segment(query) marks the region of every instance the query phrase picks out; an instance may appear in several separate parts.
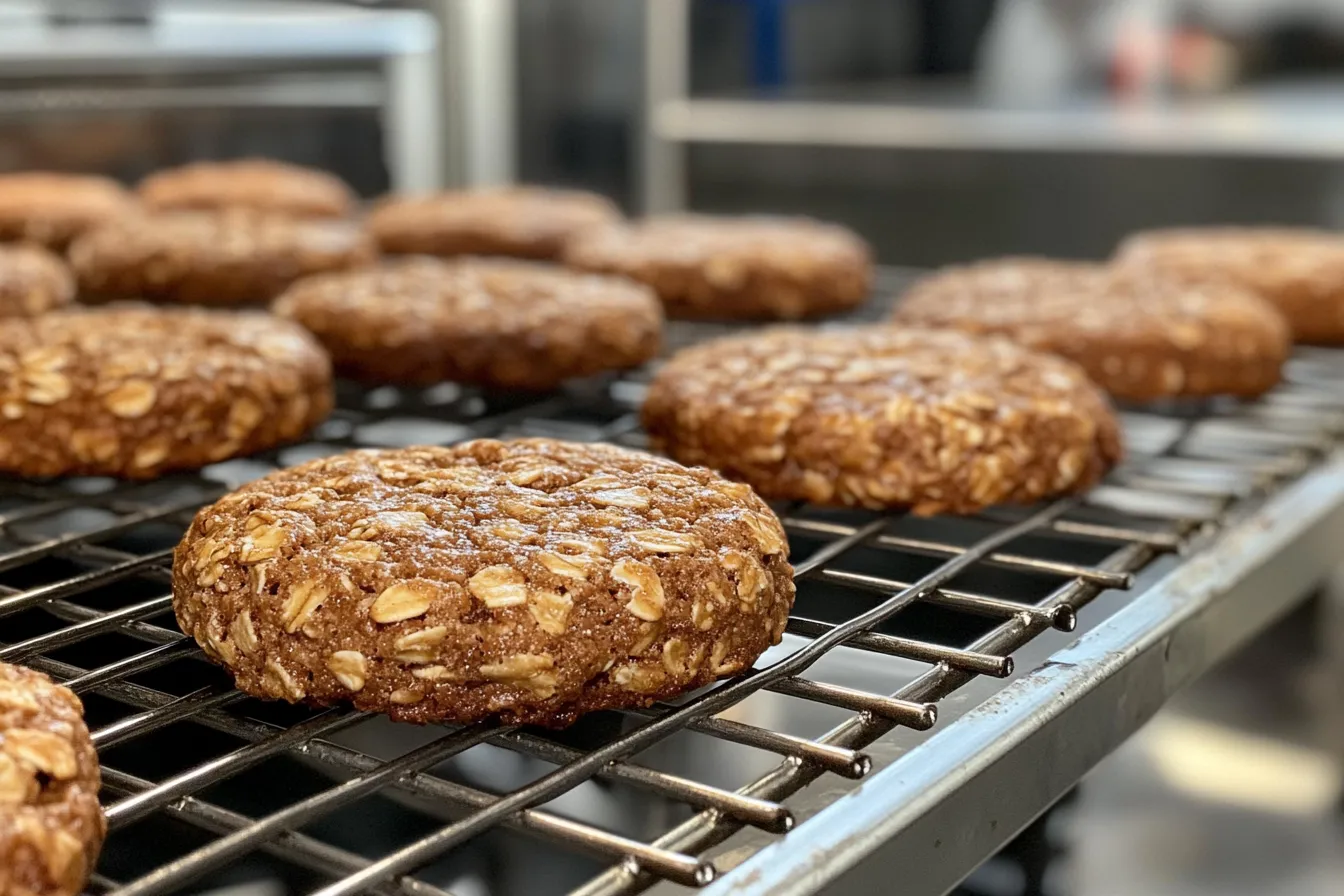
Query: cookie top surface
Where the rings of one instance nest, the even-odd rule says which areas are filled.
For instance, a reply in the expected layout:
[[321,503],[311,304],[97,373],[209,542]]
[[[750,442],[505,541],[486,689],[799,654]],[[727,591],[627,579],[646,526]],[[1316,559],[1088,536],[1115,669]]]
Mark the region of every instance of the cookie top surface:
[[[904,324],[1006,335],[1027,346],[1065,356],[1082,365],[1095,380],[1114,395],[1139,399],[1188,394],[1258,394],[1278,382],[1277,372],[1291,348],[1287,324],[1273,306],[1253,292],[1235,284],[1188,281],[1155,273],[1099,265],[1032,258],[1005,258],[944,269],[918,281],[905,295],[892,316]],[[1248,371],[1256,376],[1240,382]]]
[[76,295],[74,278],[62,260],[52,253],[35,245],[0,245],[0,316],[31,316],[71,303]]
[[63,311],[9,322],[0,331],[0,469],[30,476],[73,474],[149,477],[170,469],[191,468],[295,439],[328,413],[332,402],[330,364],[324,352],[303,328],[264,314],[229,314],[134,306]]
[[556,257],[566,241],[582,230],[619,221],[622,215],[614,203],[601,196],[587,192],[522,186],[516,187],[445,192],[424,196],[393,197],[383,201],[369,216],[367,226],[385,252],[451,255],[464,254],[501,254],[544,259]]
[[372,261],[376,253],[367,237],[349,221],[304,219],[237,209],[217,213],[173,212],[128,217],[96,227],[71,245],[68,259],[85,293],[100,298],[145,298],[149,300],[228,305],[270,301],[288,285],[306,274],[361,265]]
[[866,260],[867,250],[862,241],[850,231],[840,226],[804,218],[761,216],[726,217],[683,214],[654,217],[589,232],[575,242],[567,256],[574,261],[611,259],[630,264],[704,264],[719,260],[731,260],[786,265],[791,261],[799,267],[813,261],[836,257]]
[[567,244],[563,261],[580,269],[623,274],[650,284],[661,295],[670,316],[721,318],[794,318],[852,308],[868,298],[872,264],[868,247],[856,234],[843,227],[809,219],[762,216],[728,217],[683,214],[654,217],[626,224],[588,230]]
[[1176,228],[1143,232],[1133,235],[1123,242],[1118,253],[1119,260],[1133,263],[1148,262],[1190,266],[1192,270],[1210,265],[1212,274],[1225,272],[1231,275],[1255,274],[1266,281],[1302,276],[1323,267],[1344,265],[1344,237],[1329,231],[1304,228],[1272,227],[1210,227],[1206,228]]
[[814,330],[779,328],[709,342],[677,353],[656,375],[643,407],[643,421],[657,446],[683,462],[705,464],[751,484],[764,496],[877,507],[911,507],[916,513],[971,512],[995,503],[1029,501],[1090,487],[1120,456],[1118,425],[1104,397],[1077,366],[1065,360],[1027,350],[1002,339],[941,330],[894,328]]
[[47,676],[26,668],[0,663],[0,893],[69,896],[79,893],[98,856],[107,827],[98,800],[100,781],[98,759],[83,719],[83,707],[74,693],[53,683]]
[[472,720],[495,714],[509,720],[562,726],[588,710],[648,703],[742,670],[780,636],[794,595],[783,530],[771,511],[749,488],[658,458],[609,446],[531,439],[508,442],[481,440],[452,447],[353,452],[272,474],[201,511],[174,556],[174,593],[179,622],[253,694],[320,703],[343,701],[408,720]]
[[1116,263],[1122,267],[1197,280],[1216,280],[1236,283],[1256,292],[1281,310],[1299,341],[1344,342],[1344,235],[1311,229],[1218,227],[1162,230],[1136,234],[1125,241],[1117,252]]
[[587,275],[548,265],[507,260],[414,258],[387,262],[377,267],[305,278],[285,292],[273,306],[276,313],[304,324],[329,348],[339,368],[362,379],[431,382],[448,379],[490,385],[547,387],[569,377],[637,365],[657,354],[661,329],[661,306],[649,288],[621,278]]
[[121,215],[133,213],[137,205],[132,195],[115,181],[105,177],[43,172],[24,172],[0,175],[0,240],[22,240],[35,242],[57,249],[63,248],[75,236],[94,225]]
[[225,162],[199,162],[157,172],[144,179],[136,189],[144,205],[157,210],[180,209],[215,210],[229,208],[248,208],[301,217],[343,217],[353,210],[355,199],[352,191],[341,179],[327,172],[268,159],[245,159]]

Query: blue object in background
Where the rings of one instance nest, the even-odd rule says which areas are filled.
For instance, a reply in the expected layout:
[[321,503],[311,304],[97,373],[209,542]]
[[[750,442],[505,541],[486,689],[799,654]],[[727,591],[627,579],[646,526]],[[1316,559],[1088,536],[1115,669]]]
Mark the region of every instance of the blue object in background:
[[782,87],[787,80],[785,50],[784,7],[789,0],[736,0],[747,4],[751,7],[752,79],[755,87],[768,89]]
[[753,10],[753,75],[756,88],[781,88],[786,81],[785,54],[784,5],[788,0],[750,0]]

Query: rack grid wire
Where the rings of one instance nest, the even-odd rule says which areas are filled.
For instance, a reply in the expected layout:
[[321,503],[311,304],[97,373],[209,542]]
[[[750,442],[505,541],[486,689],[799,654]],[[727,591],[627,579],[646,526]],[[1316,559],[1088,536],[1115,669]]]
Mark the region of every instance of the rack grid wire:
[[[448,385],[420,391],[340,386],[336,413],[304,444],[147,484],[86,480],[0,483],[0,661],[28,664],[66,683],[84,698],[103,765],[109,841],[90,890],[132,896],[179,892],[258,866],[320,896],[365,892],[440,896],[463,871],[453,857],[483,838],[527,836],[542,843],[543,853],[591,857],[555,879],[556,889],[595,894],[637,893],[659,882],[704,886],[734,863],[711,851],[744,826],[782,837],[805,822],[788,798],[824,776],[839,795],[868,775],[875,765],[866,748],[898,727],[921,733],[936,725],[939,703],[974,679],[1011,677],[1014,651],[1048,631],[1071,631],[1081,610],[1106,589],[1124,589],[1156,558],[1217,537],[1218,528],[1319,463],[1344,432],[1344,353],[1310,349],[1294,357],[1284,385],[1258,402],[1208,401],[1124,413],[1128,460],[1088,495],[1030,508],[994,510],[972,518],[922,518],[789,504],[776,506],[789,534],[800,594],[783,644],[746,673],[667,706],[589,716],[566,733],[490,725],[416,727],[414,744],[387,751],[361,730],[384,731],[392,724],[366,713],[262,703],[241,694],[172,623],[169,583],[172,548],[196,508],[271,468],[355,447],[536,435],[644,446],[636,414],[649,371],[588,381],[548,396],[492,396]],[[740,780],[666,770],[655,760],[670,738],[682,752],[724,748],[751,754]],[[762,697],[824,709],[822,729],[796,734],[740,707]],[[826,679],[824,659],[843,653],[891,673],[891,688],[859,688]],[[594,788],[641,805],[638,824],[587,811],[565,796]],[[506,752],[524,760],[522,777],[502,787],[472,782],[471,768],[500,763]],[[725,330],[715,325],[673,325],[672,342],[678,346]],[[905,277],[886,271],[879,292],[891,296]],[[371,818],[394,820],[370,834]]]

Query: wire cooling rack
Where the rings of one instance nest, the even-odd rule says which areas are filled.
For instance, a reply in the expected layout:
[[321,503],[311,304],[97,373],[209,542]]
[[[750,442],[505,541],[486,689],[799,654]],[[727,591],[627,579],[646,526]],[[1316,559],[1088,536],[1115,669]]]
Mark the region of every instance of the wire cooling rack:
[[[278,466],[349,448],[531,435],[643,445],[636,414],[648,373],[590,381],[545,397],[497,397],[445,385],[418,392],[342,386],[337,413],[306,444],[143,485],[94,480],[0,483],[0,659],[47,671],[82,695],[102,761],[110,835],[91,891],[143,896],[267,879],[295,892],[350,893],[542,892],[633,893],[662,882],[704,886],[743,858],[714,848],[745,826],[805,843],[811,810],[850,791],[875,767],[873,746],[898,728],[920,733],[936,726],[939,704],[970,682],[1011,677],[1014,651],[1047,632],[1072,630],[1079,611],[1106,589],[1127,589],[1135,572],[1217,529],[1321,461],[1344,428],[1344,353],[1312,350],[1294,359],[1287,384],[1259,402],[1179,404],[1123,415],[1131,457],[1105,483],[1082,498],[960,519],[881,515],[792,504],[777,507],[789,533],[800,593],[784,642],[747,673],[671,704],[640,711],[597,713],[562,733],[494,725],[409,727],[348,709],[319,710],[247,699],[174,626],[168,587],[172,548],[195,510],[234,486]],[[674,343],[703,338],[717,327],[675,327]],[[791,801],[804,788],[821,798]]]

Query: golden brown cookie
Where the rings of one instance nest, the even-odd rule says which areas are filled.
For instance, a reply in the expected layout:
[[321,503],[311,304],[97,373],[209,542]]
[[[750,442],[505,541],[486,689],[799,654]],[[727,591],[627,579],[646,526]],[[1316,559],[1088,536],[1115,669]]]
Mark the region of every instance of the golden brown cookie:
[[235,209],[220,213],[182,212],[130,217],[101,226],[79,238],[70,247],[69,258],[84,296],[89,300],[144,299],[155,302],[229,306],[268,303],[293,282],[313,273],[353,268],[373,261],[377,251],[355,225],[342,221],[296,219]]
[[564,262],[578,269],[624,275],[650,285],[662,297],[668,317],[711,319],[794,319],[829,314],[851,309],[867,299],[872,277],[872,263],[867,245],[856,235],[843,227],[800,218],[750,217],[716,217],[697,215],[675,215],[647,219],[626,225],[591,230],[572,240],[565,250]]
[[30,319],[13,319],[0,329],[0,471],[31,477],[67,475],[106,475],[140,479],[260,451],[298,438],[328,414],[333,403],[330,364],[324,352],[303,328],[270,316],[128,306],[56,312]]
[[25,244],[12,245],[0,244],[0,317],[33,316],[71,303],[76,295],[74,279],[64,262],[57,256],[37,245]]
[[1027,350],[1002,339],[915,328],[810,330],[777,328],[703,343],[676,354],[657,374],[648,392],[641,415],[655,447],[684,463],[705,465],[752,485],[763,497],[881,508],[909,508],[918,514],[974,512],[993,504],[1029,502],[1088,489],[1121,457],[1119,426],[1104,396],[1072,362]]
[[0,175],[0,241],[19,241],[34,242],[56,250],[64,250],[71,240],[91,227],[135,212],[137,205],[133,196],[118,183],[106,177],[42,172],[25,172]]
[[582,274],[549,265],[505,260],[471,259],[448,261],[418,258],[389,262],[376,268],[315,276],[295,284],[273,305],[276,313],[306,326],[328,349],[339,373],[364,381],[427,384],[448,380],[491,386],[539,389],[554,387],[566,379],[637,366],[657,355],[663,318],[657,298],[645,287],[623,279]]
[[479,440],[451,447],[352,452],[274,473],[201,510],[174,554],[173,591],[178,623],[252,695],[323,705],[348,701],[399,720],[470,722],[487,717],[559,727],[592,710],[648,705],[744,670],[783,633],[794,594],[783,528],[768,507],[746,487],[655,457],[610,446],[531,439],[509,442]]
[[544,260],[557,259],[566,241],[582,230],[620,220],[620,210],[607,199],[592,193],[525,186],[440,193],[426,196],[393,197],[383,201],[368,217],[368,228],[384,252],[446,256],[469,255],[500,255]]
[[218,210],[232,208],[245,208],[297,217],[343,217],[353,212],[355,197],[349,186],[336,176],[323,171],[267,159],[245,159],[219,162],[198,162],[157,172],[144,179],[136,189],[146,207],[155,210]]
[[1322,344],[1344,344],[1344,235],[1307,229],[1218,227],[1165,230],[1136,234],[1121,245],[1116,262],[1129,269],[1159,272],[1194,280],[1212,279],[1235,283],[1255,292],[1277,307],[1289,323],[1295,341]]
[[83,719],[83,705],[73,692],[52,682],[47,676],[26,668],[0,663],[0,896],[72,896],[80,892],[97,859],[106,833],[106,823],[99,803],[100,771],[97,754]]
[[1250,291],[1231,283],[1201,283],[1140,271],[1127,271],[1102,265],[1029,258],[1007,258],[943,269],[915,283],[896,308],[892,319],[901,324],[1002,335],[1028,347],[1066,357],[1081,366],[1093,380],[1115,397],[1137,401],[1179,396],[1233,395],[1254,398],[1277,384],[1291,348],[1288,326],[1274,307]]

